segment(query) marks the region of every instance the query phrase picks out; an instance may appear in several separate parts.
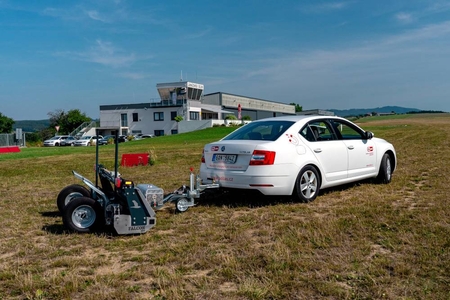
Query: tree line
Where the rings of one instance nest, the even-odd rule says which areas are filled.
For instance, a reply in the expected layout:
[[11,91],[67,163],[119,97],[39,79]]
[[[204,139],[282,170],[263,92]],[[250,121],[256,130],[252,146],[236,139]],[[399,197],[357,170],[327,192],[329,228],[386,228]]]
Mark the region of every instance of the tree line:
[[[28,133],[26,137],[28,142],[36,142],[43,141],[52,137],[57,134],[66,135],[70,134],[72,132],[79,126],[85,122],[90,122],[93,120],[78,109],[74,109],[67,111],[67,112],[61,109],[59,109],[48,113],[50,123],[48,127],[43,129],[36,132]],[[12,118],[7,117],[0,112],[0,133],[12,133],[15,122]]]

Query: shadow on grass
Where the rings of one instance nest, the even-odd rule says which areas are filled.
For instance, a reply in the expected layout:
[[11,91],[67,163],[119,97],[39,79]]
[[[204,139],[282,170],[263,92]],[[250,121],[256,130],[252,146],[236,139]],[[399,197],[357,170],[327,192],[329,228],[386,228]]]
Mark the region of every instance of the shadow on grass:
[[[43,226],[42,229],[43,230],[49,233],[56,235],[79,234],[94,234],[98,236],[109,237],[117,236],[117,234],[112,227],[104,226],[99,226],[101,227],[92,232],[86,233],[75,232],[67,229],[63,224],[49,224]],[[61,217],[61,213],[58,211],[50,211],[46,212],[41,212],[42,217],[48,217],[52,218]]]
[[219,191],[207,190],[201,197],[197,204],[201,206],[212,206],[243,207],[255,208],[275,205],[292,203],[296,202],[293,197],[287,196],[266,196],[261,194],[257,191],[247,190],[229,190]]
[[41,215],[44,217],[61,217],[61,213],[58,211],[50,211],[48,212],[41,212]]
[[[204,194],[202,194],[201,198],[196,205],[211,206],[245,207],[253,208],[277,205],[282,204],[303,203],[294,196],[266,196],[254,190],[213,190],[206,190]],[[375,184],[371,179],[345,184],[338,186],[325,189],[319,191],[318,197],[328,194],[347,190],[361,185],[370,184]]]

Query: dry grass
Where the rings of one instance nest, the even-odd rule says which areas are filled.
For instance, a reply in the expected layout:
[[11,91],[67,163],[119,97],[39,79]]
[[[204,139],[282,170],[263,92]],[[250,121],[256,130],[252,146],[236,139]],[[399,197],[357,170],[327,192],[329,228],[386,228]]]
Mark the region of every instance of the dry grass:
[[[325,191],[311,204],[302,204],[286,199],[239,196],[206,199],[183,214],[175,214],[171,205],[157,212],[157,225],[146,234],[134,236],[115,236],[109,233],[80,235],[66,232],[57,211],[55,198],[59,191],[68,184],[79,183],[71,174],[72,168],[93,179],[94,149],[42,149],[55,151],[55,155],[24,158],[20,156],[0,157],[0,219],[2,223],[0,234],[0,299],[346,299],[450,299],[450,209],[448,195],[450,164],[450,115],[413,116],[401,119],[372,119],[363,125],[394,144],[397,150],[399,163],[391,185],[379,185],[365,182]],[[181,135],[175,139],[165,138],[128,143],[121,148],[122,153],[154,150],[158,158],[153,166],[119,169],[123,176],[139,183],[152,183],[170,191],[187,182],[189,166],[198,168],[202,145],[209,139]],[[113,147],[107,146],[100,151],[105,163],[112,168]]]

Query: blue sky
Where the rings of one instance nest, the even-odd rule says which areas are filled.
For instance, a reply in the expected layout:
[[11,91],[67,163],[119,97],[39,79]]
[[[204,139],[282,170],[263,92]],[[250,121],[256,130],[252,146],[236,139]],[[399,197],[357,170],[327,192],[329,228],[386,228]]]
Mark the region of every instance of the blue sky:
[[205,84],[205,93],[223,92],[286,103],[297,103],[305,109],[332,109],[371,108],[392,105],[429,110],[450,111],[450,1],[407,0],[303,1],[284,0],[196,1],[130,1],[118,0],[72,1],[28,0],[14,1],[0,0],[0,113],[16,120],[35,120],[48,118],[48,113],[60,109],[64,110],[79,109],[92,118],[99,118],[99,105],[127,103],[142,103],[158,97],[156,83],[184,80]]

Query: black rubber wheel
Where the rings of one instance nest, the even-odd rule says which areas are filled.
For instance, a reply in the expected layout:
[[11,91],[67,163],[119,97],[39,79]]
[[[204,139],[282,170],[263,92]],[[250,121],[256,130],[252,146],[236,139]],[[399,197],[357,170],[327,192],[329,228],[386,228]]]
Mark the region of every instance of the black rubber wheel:
[[90,196],[90,192],[83,186],[77,184],[73,184],[66,187],[58,194],[57,201],[58,210],[62,213],[67,204],[75,198],[80,197],[88,197]]
[[392,171],[393,173],[392,167],[392,163],[390,155],[387,153],[385,153],[382,158],[379,171],[377,178],[378,183],[386,184],[390,183],[392,179]]
[[319,192],[320,188],[320,179],[317,169],[313,166],[309,165],[306,166],[300,171],[295,183],[294,196],[300,201],[305,203],[312,202],[317,196]]
[[72,231],[80,233],[87,233],[94,232],[101,224],[100,219],[101,221],[102,212],[100,204],[92,198],[84,197],[80,197],[74,199],[68,203],[63,213],[63,222],[66,227]]
[[185,198],[181,198],[177,200],[175,205],[176,211],[177,213],[181,213],[187,211],[189,207],[188,204],[189,200]]

